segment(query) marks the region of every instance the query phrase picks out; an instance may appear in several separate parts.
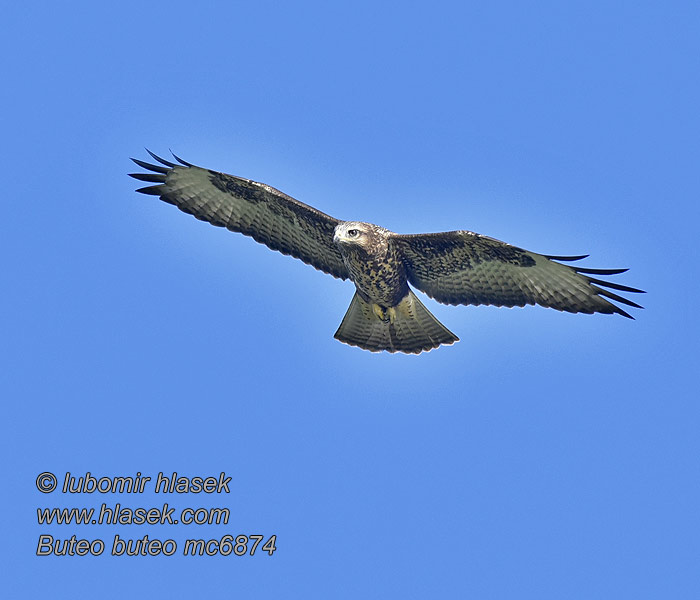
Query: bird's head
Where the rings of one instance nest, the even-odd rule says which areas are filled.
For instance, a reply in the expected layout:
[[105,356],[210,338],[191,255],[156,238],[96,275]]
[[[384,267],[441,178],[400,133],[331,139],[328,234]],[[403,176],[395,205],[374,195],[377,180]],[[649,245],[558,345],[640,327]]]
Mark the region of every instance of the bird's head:
[[352,221],[343,222],[336,226],[333,240],[335,244],[347,247],[356,246],[364,248],[369,244],[372,233],[372,226],[368,223]]

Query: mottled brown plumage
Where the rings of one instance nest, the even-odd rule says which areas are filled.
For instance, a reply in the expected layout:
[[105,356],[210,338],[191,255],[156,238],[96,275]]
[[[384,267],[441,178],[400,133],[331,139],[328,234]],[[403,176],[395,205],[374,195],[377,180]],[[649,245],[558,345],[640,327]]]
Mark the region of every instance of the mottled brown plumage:
[[409,288],[410,284],[440,302],[448,304],[488,304],[507,307],[535,304],[575,313],[614,313],[633,318],[610,300],[638,308],[637,304],[604,288],[636,293],[640,290],[589,276],[622,274],[627,269],[588,269],[560,264],[586,257],[540,255],[467,230],[430,234],[400,235],[373,224],[355,221],[340,221],[292,198],[269,186],[246,179],[200,168],[175,157],[180,164],[169,162],[150,153],[158,165],[132,159],[135,163],[150,172],[131,174],[134,178],[154,184],[137,191],[154,195],[201,220],[247,235],[275,250],[295,257],[335,277],[353,280],[357,291],[335,337],[343,342],[373,351],[416,353],[458,340],[423,305]]

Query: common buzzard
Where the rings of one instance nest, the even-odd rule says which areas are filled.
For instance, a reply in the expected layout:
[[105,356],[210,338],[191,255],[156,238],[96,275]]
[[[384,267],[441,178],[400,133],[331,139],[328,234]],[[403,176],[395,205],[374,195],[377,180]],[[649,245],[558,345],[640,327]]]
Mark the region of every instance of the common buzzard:
[[372,351],[416,353],[459,341],[457,337],[440,323],[424,306],[411,290],[409,284],[441,303],[456,305],[482,304],[511,307],[534,304],[574,313],[614,313],[633,318],[610,300],[636,308],[641,306],[604,288],[636,293],[641,290],[593,277],[620,274],[628,269],[590,269],[560,263],[581,260],[587,256],[558,256],[537,254],[470,231],[401,235],[370,223],[338,220],[265,184],[195,166],[173,155],[179,165],[148,152],[159,165],[133,159],[136,164],[150,172],[130,174],[133,178],[155,184],[136,191],[156,196],[201,220],[249,236],[272,249],[299,259],[335,277],[352,281],[357,287],[348,310],[334,337],[342,342]]

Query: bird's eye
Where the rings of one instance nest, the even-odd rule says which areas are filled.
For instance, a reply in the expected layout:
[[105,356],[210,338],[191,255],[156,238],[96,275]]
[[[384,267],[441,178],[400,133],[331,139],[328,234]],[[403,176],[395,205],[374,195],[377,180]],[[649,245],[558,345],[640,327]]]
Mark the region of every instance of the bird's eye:
[[353,238],[358,236],[359,234],[359,230],[357,229],[349,229],[348,232],[347,231],[349,237]]

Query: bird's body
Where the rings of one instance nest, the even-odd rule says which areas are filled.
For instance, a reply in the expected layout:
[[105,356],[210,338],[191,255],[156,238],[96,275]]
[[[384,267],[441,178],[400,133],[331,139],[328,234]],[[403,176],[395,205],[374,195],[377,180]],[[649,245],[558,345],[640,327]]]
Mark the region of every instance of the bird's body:
[[360,222],[343,222],[336,227],[334,234],[334,241],[338,246],[350,276],[362,298],[386,308],[398,305],[408,292],[407,276],[400,256],[395,246],[390,243],[392,232],[376,225]]
[[349,344],[376,351],[384,350],[410,352],[418,352],[431,349],[441,344],[451,344],[458,341],[457,337],[443,326],[422,304],[410,289],[402,255],[393,240],[396,234],[382,227],[369,223],[353,221],[339,223],[334,230],[334,242],[338,247],[348,270],[349,276],[356,286],[356,292],[344,319],[335,335],[336,339]]
[[491,304],[499,306],[518,306],[537,304],[569,312],[628,314],[610,300],[641,309],[637,304],[604,288],[637,293],[641,290],[589,276],[619,274],[627,269],[590,269],[565,265],[557,261],[576,261],[586,256],[554,256],[537,254],[469,231],[408,235],[397,234],[379,226],[359,221],[340,221],[292,198],[265,184],[201,168],[176,158],[180,164],[169,162],[151,154],[162,166],[133,159],[137,164],[151,172],[132,174],[135,178],[156,184],[137,191],[155,195],[202,220],[245,234],[275,250],[294,256],[331,275],[354,282],[357,291],[335,336],[340,341],[374,351],[417,353],[457,341],[457,337],[440,323],[423,305],[410,288],[409,283],[444,304]]

